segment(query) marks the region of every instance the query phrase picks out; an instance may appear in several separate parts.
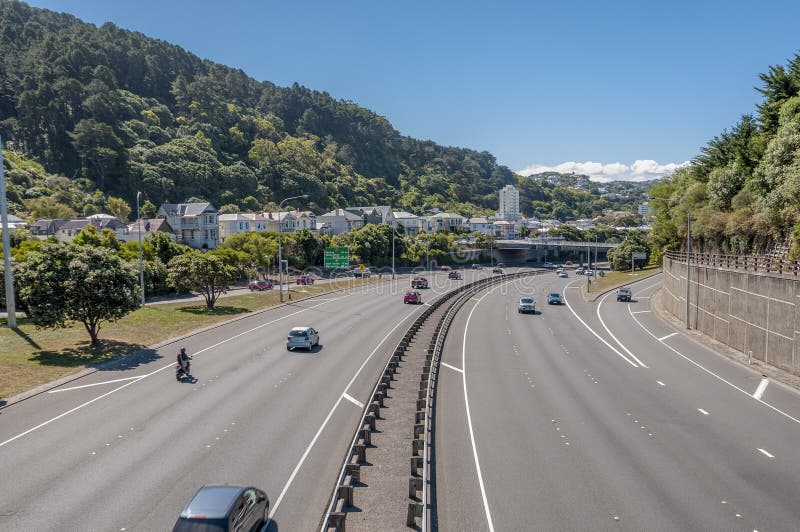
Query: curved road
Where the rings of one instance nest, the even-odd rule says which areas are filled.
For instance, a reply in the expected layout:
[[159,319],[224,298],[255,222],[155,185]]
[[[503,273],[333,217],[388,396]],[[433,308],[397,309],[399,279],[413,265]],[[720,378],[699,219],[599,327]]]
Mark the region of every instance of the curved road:
[[[366,400],[395,343],[424,306],[402,305],[402,294],[409,284],[406,277],[393,285],[387,282],[310,299],[248,316],[179,341],[195,357],[192,367],[196,382],[176,382],[173,369],[178,343],[120,363],[117,369],[101,371],[0,410],[0,530],[169,530],[186,502],[201,485],[209,483],[251,484],[266,489],[272,506],[270,530],[311,530],[317,527],[361,412],[358,402]],[[322,347],[314,352],[287,352],[284,341],[289,328],[308,324],[320,330]],[[474,277],[489,273],[466,271],[465,281],[448,281],[443,273],[429,275],[434,288],[423,292],[426,300]]]
[[[659,321],[650,310],[649,299],[659,284],[659,276],[634,284],[632,303],[616,303],[613,293],[595,303],[583,303],[578,291],[584,286],[580,278],[561,279],[548,274],[479,294],[461,311],[449,333],[440,371],[436,409],[435,476],[435,518],[440,530],[687,530],[754,531],[797,530],[800,517],[797,492],[800,482],[800,400],[798,394],[704,348]],[[516,305],[520,294],[536,294],[537,315],[517,314]],[[563,292],[567,306],[546,306],[546,295],[550,290]]]

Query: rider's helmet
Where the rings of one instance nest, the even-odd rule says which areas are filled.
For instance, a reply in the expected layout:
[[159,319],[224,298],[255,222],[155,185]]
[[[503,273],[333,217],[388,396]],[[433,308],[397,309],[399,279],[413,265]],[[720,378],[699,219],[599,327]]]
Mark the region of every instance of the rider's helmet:
[[183,354],[185,354],[186,350],[186,348],[182,346],[180,349],[180,352]]

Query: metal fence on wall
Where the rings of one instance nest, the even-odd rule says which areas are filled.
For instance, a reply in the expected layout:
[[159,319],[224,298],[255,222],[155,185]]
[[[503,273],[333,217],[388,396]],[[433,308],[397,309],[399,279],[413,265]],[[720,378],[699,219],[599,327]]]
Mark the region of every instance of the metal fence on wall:
[[[797,277],[800,273],[800,261],[795,260],[775,258],[768,256],[746,255],[726,255],[699,253],[691,253],[691,261],[693,265],[761,273],[772,273],[780,275]],[[667,251],[663,258],[685,263],[687,259],[687,252]]]

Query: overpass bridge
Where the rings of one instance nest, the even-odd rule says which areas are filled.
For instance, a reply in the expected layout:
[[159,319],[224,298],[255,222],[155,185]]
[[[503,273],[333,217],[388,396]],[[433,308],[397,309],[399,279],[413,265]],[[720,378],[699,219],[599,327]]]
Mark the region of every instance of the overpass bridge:
[[[616,242],[596,242],[570,241],[562,239],[518,239],[514,240],[496,240],[491,250],[491,254],[496,262],[509,263],[544,262],[561,262],[569,260],[578,263],[588,262],[589,258],[587,254],[591,253],[591,262],[597,260],[603,262],[607,260],[607,251],[621,245]],[[460,253],[469,255],[473,260],[478,260],[479,255],[490,255],[490,249],[478,248],[468,244],[461,249]]]

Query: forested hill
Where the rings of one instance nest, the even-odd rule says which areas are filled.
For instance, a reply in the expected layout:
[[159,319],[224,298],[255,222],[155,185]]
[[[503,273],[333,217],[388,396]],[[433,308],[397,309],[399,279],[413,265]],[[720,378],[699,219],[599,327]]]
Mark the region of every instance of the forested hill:
[[676,171],[672,177],[653,187],[651,194],[655,196],[652,205],[657,213],[653,228],[654,244],[661,249],[684,247],[686,241],[687,213],[691,214],[693,250],[739,254],[763,253],[780,250],[788,243],[792,257],[800,257],[800,55],[796,55],[784,65],[773,66],[760,76],[762,100],[754,115],[745,115],[732,127],[711,140],[689,166]]
[[[400,135],[385,118],[359,106],[295,84],[287,88],[249,78],[244,72],[202,59],[174,45],[108,24],[98,28],[68,15],[30,7],[22,2],[0,0],[0,131],[6,148],[18,157],[39,161],[48,173],[65,175],[81,193],[61,194],[60,200],[79,212],[94,209],[85,199],[112,194],[133,203],[137,189],[155,204],[199,197],[229,209],[255,209],[292,194],[309,193],[311,208],[319,212],[339,205],[389,204],[415,211],[435,206],[470,213],[497,209],[497,189],[518,179],[489,153],[445,146]],[[37,183],[11,183],[18,205],[51,191]]]

